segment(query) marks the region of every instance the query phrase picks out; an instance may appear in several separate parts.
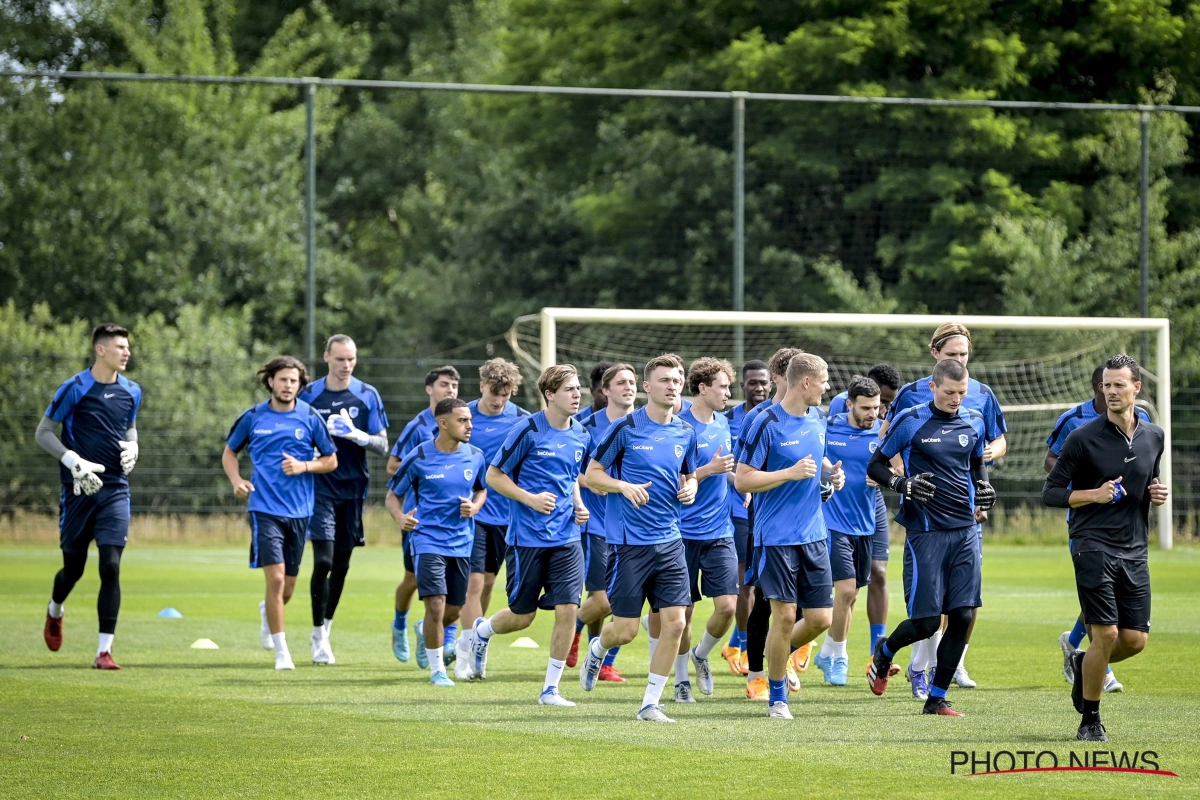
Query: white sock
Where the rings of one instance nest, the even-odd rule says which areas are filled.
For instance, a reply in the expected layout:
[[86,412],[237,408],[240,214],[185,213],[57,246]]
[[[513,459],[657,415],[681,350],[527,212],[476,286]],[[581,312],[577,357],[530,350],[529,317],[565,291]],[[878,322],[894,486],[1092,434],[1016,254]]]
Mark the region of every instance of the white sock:
[[656,650],[658,639],[651,637],[649,639],[649,658],[652,663]]
[[708,657],[713,649],[722,642],[721,640],[712,636],[706,629],[700,642],[695,648],[696,657],[703,659]]
[[114,638],[114,634],[104,633],[99,633],[99,644],[98,646],[97,657],[102,653],[107,652],[111,653],[112,645]]
[[926,641],[925,657],[926,655],[925,666],[926,670],[936,666],[937,658],[937,651],[940,645],[942,638],[942,631],[939,631]]
[[833,641],[831,637],[826,636],[822,649],[823,655],[826,646],[830,648],[830,657],[848,659],[847,646],[847,642],[843,641],[839,642]]
[[275,648],[276,657],[286,656],[290,657],[286,641],[286,632],[281,632],[279,633],[273,633],[272,638]]
[[642,703],[643,708],[648,705],[658,705],[661,698],[662,693],[668,681],[668,676],[650,673],[648,677],[648,682]]
[[56,603],[51,599],[48,605],[48,612],[51,617],[56,618],[62,618],[64,611],[63,604]]
[[834,657],[834,649],[831,636],[827,634],[824,639],[823,643],[818,654],[818,657],[823,658],[830,658]]
[[925,650],[928,640],[921,640],[913,643],[911,648],[909,668],[912,673],[923,671],[926,661],[925,654]]
[[429,668],[432,675],[438,672],[444,672],[443,651],[441,646],[436,648],[427,648],[427,653],[429,664]]
[[965,669],[965,659],[969,645],[970,644],[964,645],[963,651],[958,664],[957,669]]
[[496,634],[492,626],[490,618],[486,618],[476,626],[475,633],[482,639],[486,641]]
[[313,631],[313,636],[319,641],[323,641],[326,637],[326,633],[325,629],[323,625],[319,626],[314,626]]
[[565,667],[565,661],[555,659],[551,657],[548,661],[543,690],[553,688],[557,689],[563,672]]
[[589,643],[589,649],[592,655],[597,658],[602,660],[606,656],[608,651],[600,643],[601,637],[597,636]]
[[751,682],[759,678],[765,678],[765,675],[763,671],[749,671],[747,675],[747,683]]
[[328,639],[329,633],[330,632],[333,620],[331,619],[325,619],[323,624],[325,638]]
[[675,663],[675,680],[676,684],[682,683],[689,680],[688,665],[688,655],[685,654],[676,656]]

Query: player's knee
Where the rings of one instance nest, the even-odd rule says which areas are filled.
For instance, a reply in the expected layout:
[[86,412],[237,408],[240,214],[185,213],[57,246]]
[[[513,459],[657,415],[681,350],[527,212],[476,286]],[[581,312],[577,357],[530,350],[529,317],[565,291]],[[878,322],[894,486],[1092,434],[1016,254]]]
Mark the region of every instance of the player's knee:
[[947,620],[947,630],[953,630],[959,632],[965,632],[970,625],[974,618],[973,609],[969,608],[957,608],[951,610],[946,614]]
[[831,626],[832,620],[832,609],[806,609],[803,613],[803,618],[809,627],[819,632],[826,630]]
[[729,617],[733,616],[736,610],[737,601],[737,597],[732,595],[725,595],[714,598],[714,616]]
[[856,601],[857,595],[857,588],[852,584],[838,586],[836,590],[836,599],[839,604],[845,607],[852,607]]
[[1089,626],[1088,634],[1092,643],[1100,645],[1107,649],[1109,649],[1115,645],[1118,639],[1118,628],[1114,625],[1096,625],[1094,624]]
[[776,623],[782,628],[790,630],[796,621],[796,611],[794,607],[785,606],[777,609],[773,609],[771,614],[772,622]]
[[886,562],[873,562],[871,569],[871,583],[872,587],[877,587],[877,591],[886,589],[887,579],[887,569]]
[[1148,641],[1148,634],[1145,632],[1126,629],[1119,632],[1120,643],[1125,650],[1131,655],[1135,655],[1141,652],[1145,647]]
[[101,560],[99,564],[99,575],[102,583],[113,583],[119,581],[120,569],[120,564],[119,560]]
[[659,638],[675,639],[681,636],[687,624],[685,616],[681,614],[668,617],[664,615],[660,614],[660,633]]
[[918,641],[932,637],[940,628],[941,620],[940,616],[929,617],[910,620],[913,626],[917,635]]

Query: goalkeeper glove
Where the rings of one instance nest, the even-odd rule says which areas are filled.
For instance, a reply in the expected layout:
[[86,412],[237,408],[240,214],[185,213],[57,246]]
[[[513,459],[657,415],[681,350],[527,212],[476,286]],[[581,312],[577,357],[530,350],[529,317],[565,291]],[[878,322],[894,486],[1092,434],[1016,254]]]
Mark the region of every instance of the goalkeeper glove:
[[118,443],[121,450],[120,461],[123,472],[127,475],[133,470],[136,465],[139,455],[139,448],[137,442],[125,441],[119,441]]
[[73,491],[77,497],[81,494],[89,496],[93,495],[101,489],[103,483],[97,474],[106,471],[103,465],[84,460],[73,451],[68,450],[60,459],[61,463],[70,471],[74,479]]
[[889,481],[889,487],[902,495],[907,499],[911,499],[921,504],[926,503],[934,497],[936,489],[935,485],[931,482],[932,473],[923,473],[913,477],[895,476]]
[[365,447],[369,441],[369,437],[367,433],[355,427],[347,409],[343,408],[339,414],[329,416],[327,424],[327,429],[332,436],[345,438],[358,445]]
[[997,499],[995,490],[990,483],[983,481],[975,481],[975,504],[981,511],[986,511],[992,508],[995,504]]
[[826,502],[833,497],[835,489],[834,484],[831,482],[820,483],[821,495],[821,501]]

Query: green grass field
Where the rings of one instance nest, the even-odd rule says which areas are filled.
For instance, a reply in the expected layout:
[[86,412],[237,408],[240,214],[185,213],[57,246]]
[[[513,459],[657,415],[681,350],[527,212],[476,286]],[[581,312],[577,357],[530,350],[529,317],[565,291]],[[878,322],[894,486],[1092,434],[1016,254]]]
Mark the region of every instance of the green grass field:
[[[984,563],[984,605],[968,660],[980,689],[951,691],[964,719],[922,717],[902,677],[882,699],[871,696],[860,673],[866,660],[865,592],[851,637],[852,681],[846,688],[823,687],[815,667],[792,700],[795,723],[767,721],[764,705],[744,700],[741,683],[718,661],[716,693],[689,707],[667,707],[680,724],[662,727],[634,722],[647,674],[644,638],[623,649],[618,664],[632,680],[584,694],[570,669],[562,693],[580,704],[574,709],[548,709],[536,705],[547,654],[550,618],[539,619],[530,633],[541,650],[509,649],[513,636],[496,639],[486,682],[435,690],[414,663],[399,664],[390,652],[391,591],[401,573],[399,549],[368,548],[357,553],[332,636],[338,664],[319,668],[308,664],[307,562],[288,615],[296,672],[276,674],[256,635],[262,576],[246,568],[245,549],[130,546],[124,562],[122,614],[114,653],[124,670],[107,674],[90,669],[96,638],[94,563],[68,602],[63,650],[51,654],[40,639],[45,603],[60,554],[53,547],[6,545],[0,556],[0,797],[177,797],[379,796],[454,797],[838,796],[1057,795],[1088,792],[1097,796],[1200,795],[1200,746],[1193,726],[1200,717],[1200,695],[1188,666],[1200,660],[1200,550],[1188,548],[1153,553],[1154,627],[1147,651],[1116,669],[1128,693],[1107,696],[1102,710],[1113,742],[1102,748],[1080,746],[1056,639],[1078,610],[1065,549],[988,545]],[[1062,772],[969,777],[950,774],[951,751],[1053,751],[1065,765],[1070,751],[1156,751],[1160,769],[1177,772],[1178,778],[1134,774]],[[899,561],[893,561],[892,622],[900,621]],[[220,650],[191,650],[193,640],[213,638]],[[167,605],[183,611],[182,621],[155,617]]]

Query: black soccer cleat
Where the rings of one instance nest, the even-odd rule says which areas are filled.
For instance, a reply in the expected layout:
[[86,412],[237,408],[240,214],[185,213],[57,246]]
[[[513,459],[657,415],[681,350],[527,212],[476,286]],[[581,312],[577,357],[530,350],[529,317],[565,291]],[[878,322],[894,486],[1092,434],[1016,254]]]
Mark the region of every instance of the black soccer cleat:
[[930,696],[926,701],[921,714],[961,717],[966,716],[961,712],[957,711],[952,708],[950,702],[943,698]]
[[891,659],[887,658],[883,653],[883,647],[886,640],[881,638],[876,645],[875,652],[867,672],[867,678],[871,691],[877,696],[882,696],[886,691],[892,667]]
[[1071,688],[1071,697],[1073,705],[1077,713],[1083,714],[1083,704],[1084,700],[1083,695],[1083,661],[1086,651],[1081,651],[1077,650],[1073,656],[1074,675],[1075,679]]
[[1085,741],[1104,742],[1109,741],[1105,727],[1101,722],[1097,721],[1090,724],[1082,724],[1079,728],[1077,734],[1077,740]]

